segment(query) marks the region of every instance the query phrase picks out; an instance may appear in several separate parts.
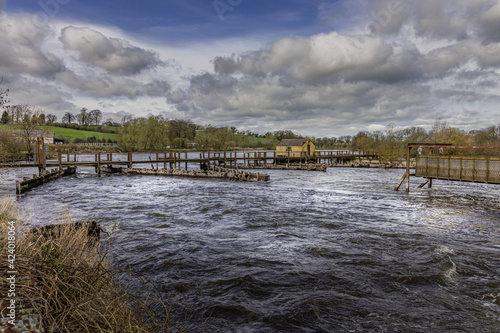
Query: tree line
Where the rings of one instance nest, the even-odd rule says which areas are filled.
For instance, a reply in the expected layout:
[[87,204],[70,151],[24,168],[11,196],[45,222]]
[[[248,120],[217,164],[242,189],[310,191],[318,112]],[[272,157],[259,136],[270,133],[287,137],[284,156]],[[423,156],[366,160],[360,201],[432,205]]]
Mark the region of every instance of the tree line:
[[[194,148],[222,150],[240,148],[255,148],[274,149],[282,139],[292,139],[304,137],[289,130],[281,130],[259,134],[248,131],[240,131],[233,127],[219,127],[211,125],[198,125],[189,120],[169,119],[161,115],[136,118],[124,117],[121,124],[114,122],[110,119],[103,124],[116,126],[117,140],[119,146],[125,151],[159,151],[171,148],[180,149]],[[403,159],[406,155],[406,147],[408,143],[439,143],[463,146],[500,146],[500,125],[467,132],[461,129],[453,127],[442,121],[437,121],[429,131],[417,126],[401,128],[389,124],[384,131],[361,131],[353,136],[341,136],[337,138],[325,138],[306,137],[314,142],[317,149],[348,149],[375,152],[382,159],[391,161]],[[25,151],[31,151],[31,144],[33,140],[33,131],[44,125],[56,123],[57,117],[42,110],[25,105],[8,106],[7,96],[9,91],[0,87],[0,108],[4,109],[1,118],[1,123],[14,124],[25,134],[22,143]],[[90,110],[83,108],[75,115],[67,111],[62,118],[63,123],[57,125],[77,129],[85,129],[89,126],[98,127],[91,130],[114,133],[115,129],[107,129],[101,126],[102,114],[100,110]],[[13,150],[19,151],[19,140],[13,140],[11,135],[0,133],[0,144],[2,151]],[[95,138],[87,138],[86,142],[98,142]],[[462,150],[454,153],[470,154],[470,151]],[[488,153],[484,150],[475,150],[474,153]]]
[[[384,131],[376,131],[372,132],[362,131],[354,136],[350,145],[351,149],[365,151],[374,151],[382,159],[390,161],[400,160],[406,158],[406,148],[408,143],[451,144],[455,146],[474,146],[478,147],[495,146],[500,146],[500,125],[496,126],[492,125],[486,128],[478,130],[467,131],[451,126],[446,121],[436,121],[432,128],[427,131],[420,127],[410,127],[398,129],[395,125],[388,125]],[[447,149],[442,154],[457,155],[500,155],[500,149]]]

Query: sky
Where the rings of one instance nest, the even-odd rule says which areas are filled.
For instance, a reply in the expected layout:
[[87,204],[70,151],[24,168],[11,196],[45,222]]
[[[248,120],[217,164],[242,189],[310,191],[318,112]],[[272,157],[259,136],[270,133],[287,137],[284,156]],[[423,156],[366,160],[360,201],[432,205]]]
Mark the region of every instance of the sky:
[[467,131],[500,124],[500,0],[272,0],[144,0],[140,1],[78,0],[0,0],[0,73],[3,88],[8,87],[10,104],[28,104],[61,118],[65,112],[78,113],[82,108],[102,110],[104,120],[120,121],[124,116],[141,117],[160,114],[171,119],[189,119],[201,125],[229,126],[262,134],[271,131],[290,129],[302,135],[321,137],[353,136],[360,131],[383,131],[389,126],[402,127],[421,126],[429,130],[438,120]]

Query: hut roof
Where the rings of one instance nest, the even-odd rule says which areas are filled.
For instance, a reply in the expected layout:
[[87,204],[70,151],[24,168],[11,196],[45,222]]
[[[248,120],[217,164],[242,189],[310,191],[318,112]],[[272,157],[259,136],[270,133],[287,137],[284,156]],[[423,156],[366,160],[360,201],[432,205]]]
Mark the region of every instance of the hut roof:
[[306,139],[284,139],[276,146],[302,146],[307,142],[310,140]]

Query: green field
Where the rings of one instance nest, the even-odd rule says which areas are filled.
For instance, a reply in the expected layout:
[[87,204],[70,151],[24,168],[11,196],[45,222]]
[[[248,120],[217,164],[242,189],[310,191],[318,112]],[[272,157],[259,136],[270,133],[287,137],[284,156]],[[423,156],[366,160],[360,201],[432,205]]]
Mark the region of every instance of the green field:
[[41,129],[49,131],[54,131],[55,139],[61,139],[70,141],[76,139],[85,140],[90,137],[94,137],[100,140],[104,139],[114,141],[116,141],[116,134],[96,132],[92,131],[80,130],[51,126],[42,126]]
[[[114,142],[116,141],[116,134],[96,132],[94,131],[78,130],[60,127],[52,126],[40,126],[40,129],[47,131],[54,131],[55,138],[58,139],[70,141],[74,141],[75,139],[79,139],[85,141],[90,137],[94,137],[102,141],[102,139],[109,140],[109,139]],[[0,125],[0,128],[16,128],[10,125]],[[111,130],[116,128],[110,127]]]

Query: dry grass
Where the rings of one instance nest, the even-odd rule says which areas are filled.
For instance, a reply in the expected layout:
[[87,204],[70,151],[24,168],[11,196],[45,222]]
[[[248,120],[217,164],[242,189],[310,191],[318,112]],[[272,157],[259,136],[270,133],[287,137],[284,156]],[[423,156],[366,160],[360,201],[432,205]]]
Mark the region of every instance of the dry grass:
[[[43,325],[48,332],[161,332],[178,332],[187,331],[182,327],[172,327],[168,305],[160,299],[150,285],[136,276],[130,271],[126,274],[113,269],[110,256],[99,242],[89,237],[86,228],[75,228],[71,223],[71,218],[67,216],[58,236],[49,238],[31,233],[23,227],[17,212],[16,203],[3,199],[0,203],[0,245],[2,270],[6,270],[3,263],[7,263],[6,250],[7,221],[15,220],[17,225],[16,266],[19,276],[31,276],[30,282],[18,287],[18,296],[37,310],[43,321]],[[134,279],[142,284],[141,296],[137,296],[130,293],[124,283]],[[1,290],[2,294],[6,295],[5,290]],[[4,282],[2,289],[7,288]]]

